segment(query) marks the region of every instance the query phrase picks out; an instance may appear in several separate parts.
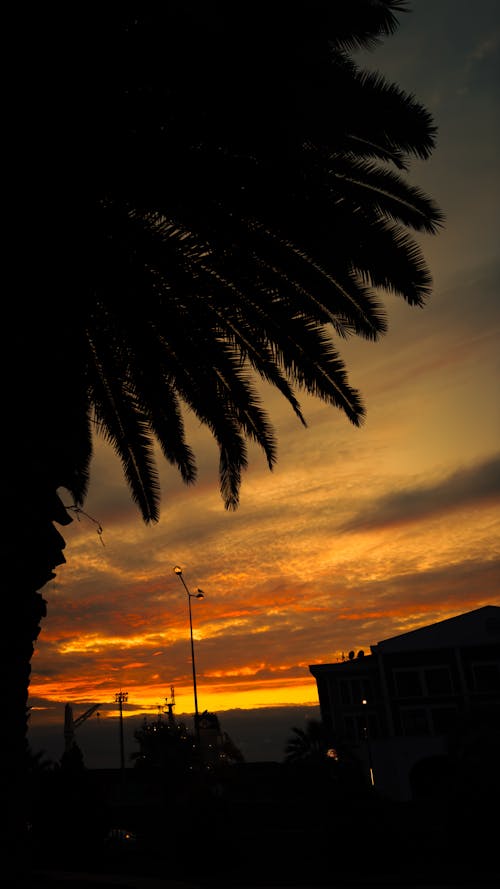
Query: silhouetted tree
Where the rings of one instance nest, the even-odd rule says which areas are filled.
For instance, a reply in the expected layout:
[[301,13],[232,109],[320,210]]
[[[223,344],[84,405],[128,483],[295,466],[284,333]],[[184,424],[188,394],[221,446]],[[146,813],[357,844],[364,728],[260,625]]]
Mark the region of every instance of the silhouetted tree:
[[334,749],[329,744],[326,732],[322,722],[318,720],[311,719],[307,721],[305,730],[298,727],[291,727],[292,734],[287,741],[285,749],[285,762],[291,763],[296,762],[324,762],[328,755],[328,751]]
[[4,31],[22,75],[11,78],[16,116],[10,131],[16,206],[8,227],[20,237],[9,259],[14,275],[4,305],[4,414],[8,435],[3,477],[5,551],[3,561],[5,643],[1,650],[2,703],[10,721],[1,780],[9,831],[23,824],[19,775],[22,771],[31,657],[47,605],[40,591],[64,561],[64,539],[54,525],[65,526],[85,503],[95,434],[101,433],[119,456],[131,494],[145,523],[159,520],[160,491],[154,444],[188,484],[196,481],[196,461],[183,431],[184,406],[210,429],[218,446],[221,496],[226,509],[236,509],[249,441],[258,442],[271,469],[276,459],[274,431],[255,384],[260,378],[279,390],[305,426],[296,390],[318,397],[359,426],[365,414],[361,396],[350,384],[336,343],[354,334],[375,341],[387,328],[379,291],[395,293],[412,306],[422,306],[431,291],[431,276],[412,232],[436,233],[443,218],[437,206],[405,177],[411,157],[427,159],[435,144],[435,127],[426,109],[396,85],[356,66],[351,50],[372,46],[396,30],[402,0],[359,0],[289,4],[207,4],[188,1],[132,10],[127,6],[32,7]]
[[64,751],[61,757],[61,766],[65,771],[76,772],[81,772],[85,770],[85,766],[83,754],[79,745],[75,743],[71,747],[70,749]]
[[228,733],[224,731],[222,734],[222,742],[220,750],[222,757],[222,761],[227,764],[231,765],[235,763],[244,763],[245,759],[244,755],[240,748],[235,743]]
[[58,765],[48,756],[44,750],[34,751],[28,743],[27,748],[27,767],[29,772],[34,775],[38,775],[53,771],[57,769]]
[[364,784],[362,765],[352,746],[340,737],[332,738],[321,720],[312,719],[307,721],[305,729],[294,727],[285,747],[284,765],[293,771],[289,772],[297,782],[300,773],[307,772],[307,783],[310,793],[316,791],[317,796],[327,801],[352,798],[361,792]]

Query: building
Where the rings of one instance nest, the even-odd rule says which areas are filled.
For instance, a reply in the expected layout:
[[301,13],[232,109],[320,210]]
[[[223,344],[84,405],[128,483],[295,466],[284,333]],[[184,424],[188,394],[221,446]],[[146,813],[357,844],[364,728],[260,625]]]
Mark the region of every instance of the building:
[[350,652],[348,659],[332,664],[313,664],[308,667],[316,680],[322,721],[333,743],[341,741],[350,745],[362,761],[367,779],[382,795],[395,800],[410,800],[419,794],[427,781],[436,781],[445,773],[452,740],[461,732],[488,721],[497,726],[500,713],[500,606],[487,606],[387,639],[370,647],[370,654]]

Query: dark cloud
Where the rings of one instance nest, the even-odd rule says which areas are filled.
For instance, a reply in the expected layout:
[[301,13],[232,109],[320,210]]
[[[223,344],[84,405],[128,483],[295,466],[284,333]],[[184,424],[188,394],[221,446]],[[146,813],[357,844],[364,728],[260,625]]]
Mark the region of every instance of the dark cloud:
[[408,524],[445,513],[475,506],[480,503],[495,502],[500,499],[500,457],[495,456],[477,465],[457,470],[441,481],[431,485],[423,485],[394,492],[385,495],[337,529],[342,532],[353,532],[382,529],[394,525]]

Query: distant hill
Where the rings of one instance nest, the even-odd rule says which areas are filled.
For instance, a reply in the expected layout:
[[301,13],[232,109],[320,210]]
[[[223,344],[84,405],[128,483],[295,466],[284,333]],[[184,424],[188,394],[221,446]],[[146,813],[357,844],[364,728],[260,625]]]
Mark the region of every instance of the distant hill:
[[[283,761],[285,747],[293,727],[304,728],[308,720],[320,718],[319,705],[311,706],[292,706],[266,707],[253,710],[235,709],[217,712],[221,728],[242,752],[247,762]],[[85,765],[89,768],[119,768],[120,758],[119,719],[113,717],[99,718],[91,717],[77,729],[76,740],[83,754]],[[63,717],[60,724],[43,725],[42,716],[34,710],[30,719],[28,738],[33,753],[43,751],[46,758],[58,763],[64,750]],[[134,731],[142,726],[143,716],[128,717],[124,716],[124,742],[126,766],[133,766],[129,756],[140,747],[134,737]],[[192,714],[175,714],[177,719],[192,728]]]

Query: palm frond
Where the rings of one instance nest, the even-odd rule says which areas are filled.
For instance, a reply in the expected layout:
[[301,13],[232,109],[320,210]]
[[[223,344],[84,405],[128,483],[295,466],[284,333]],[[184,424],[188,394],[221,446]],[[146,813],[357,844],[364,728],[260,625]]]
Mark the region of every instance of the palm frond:
[[[116,347],[110,351],[104,339],[105,330],[100,327],[101,341],[95,335],[91,345],[94,361],[94,373],[89,383],[97,429],[112,446],[121,461],[133,500],[139,507],[146,522],[159,521],[160,485],[154,457],[154,443],[148,418],[141,411],[134,391],[128,380],[128,370],[122,354]],[[108,342],[111,337],[108,329]]]

